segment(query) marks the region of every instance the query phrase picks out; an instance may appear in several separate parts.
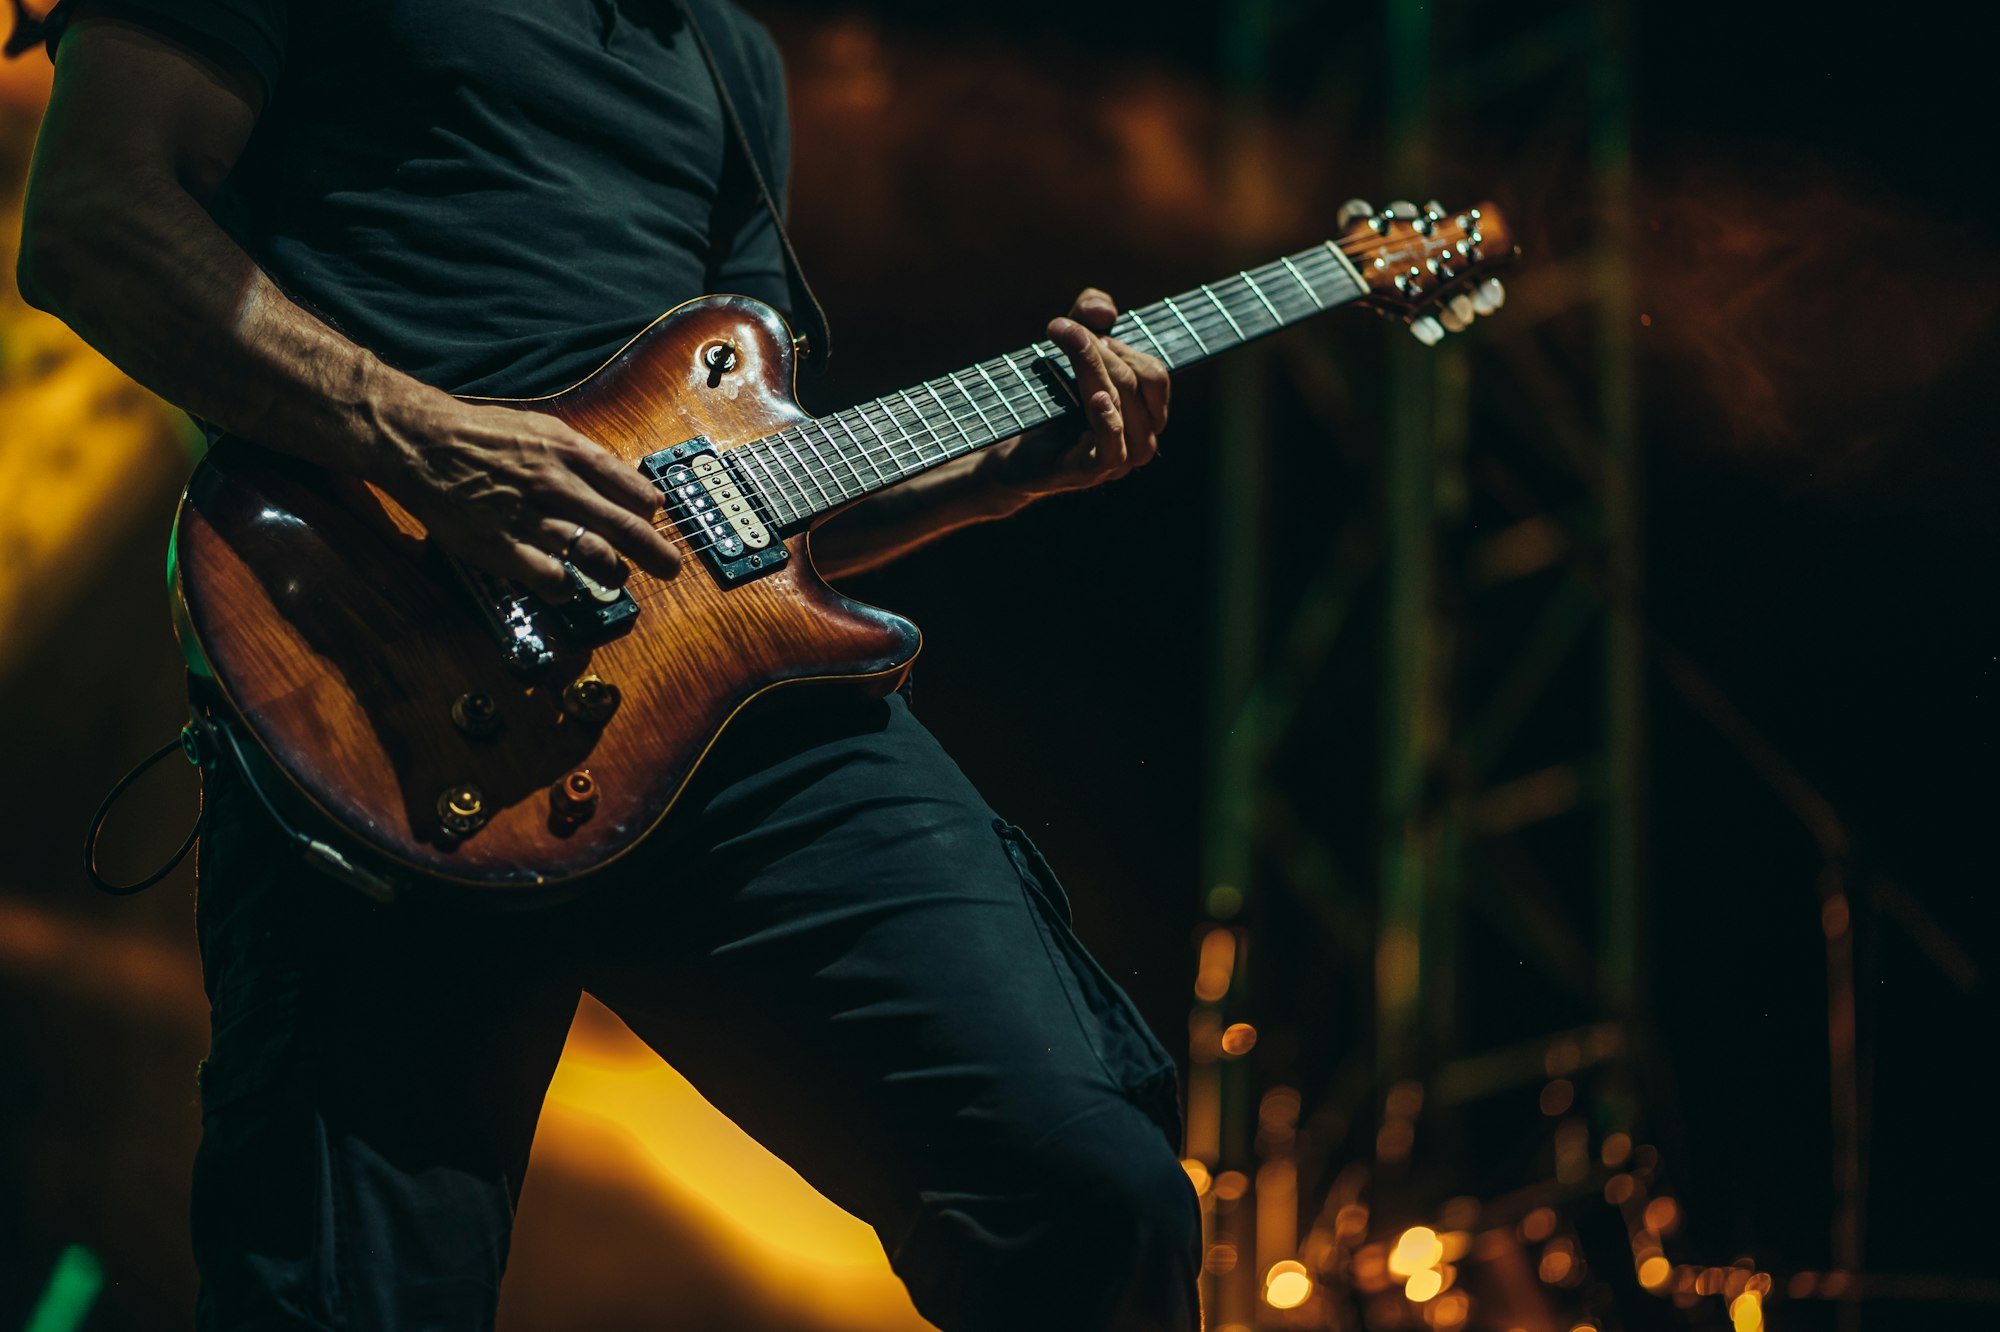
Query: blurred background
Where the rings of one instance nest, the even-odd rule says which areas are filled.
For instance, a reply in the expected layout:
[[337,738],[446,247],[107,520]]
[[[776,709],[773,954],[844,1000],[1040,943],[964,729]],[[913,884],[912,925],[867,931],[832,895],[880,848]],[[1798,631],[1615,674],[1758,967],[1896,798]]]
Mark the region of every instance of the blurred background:
[[[1916,23],[1832,23],[1824,6],[1452,0],[990,6],[764,3],[791,74],[796,237],[838,331],[836,374],[803,394],[823,411],[1024,343],[1087,282],[1135,305],[1321,240],[1345,197],[1502,205],[1527,251],[1501,314],[1434,350],[1358,311],[1329,316],[1182,377],[1161,462],[1129,480],[953,539],[849,589],[925,626],[916,706],[1000,811],[1032,831],[1070,887],[1079,930],[1186,1064],[1189,1172],[1205,1200],[1210,1327],[1547,1329],[1956,1327],[2000,1315],[1994,1254],[1992,725],[1996,659],[1994,171],[1978,102],[1988,60],[1948,6]],[[165,531],[195,450],[185,425],[8,290],[0,302],[0,715],[9,767],[0,824],[0,1328],[172,1328],[192,1317],[186,1190],[205,1026],[187,869],[130,901],[91,893],[76,848],[97,796],[181,722],[181,682],[163,594]],[[585,1002],[542,1121],[502,1310],[506,1328],[922,1328],[868,1233],[747,1140],[601,1010]],[[105,859],[131,878],[173,849],[195,809],[193,773],[159,768],[117,812]],[[14,210],[48,70],[38,53],[0,67],[0,152]]]

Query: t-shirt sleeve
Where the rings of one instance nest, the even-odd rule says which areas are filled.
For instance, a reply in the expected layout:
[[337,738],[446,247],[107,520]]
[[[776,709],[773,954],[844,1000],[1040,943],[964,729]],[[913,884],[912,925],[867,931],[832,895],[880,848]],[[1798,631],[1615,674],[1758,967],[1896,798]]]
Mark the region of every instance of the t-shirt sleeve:
[[114,18],[147,27],[208,57],[246,70],[258,81],[267,100],[275,88],[283,62],[286,41],[288,0],[61,0],[44,19],[52,58],[68,24],[81,14]]
[[[792,315],[789,279],[776,229],[751,180],[741,179],[739,218],[711,276],[712,289],[749,295]],[[766,28],[745,16],[740,21],[740,35],[746,50],[756,106],[739,108],[744,114],[747,133],[764,136],[769,166],[768,184],[789,219],[788,190],[791,144],[786,90],[781,58]]]

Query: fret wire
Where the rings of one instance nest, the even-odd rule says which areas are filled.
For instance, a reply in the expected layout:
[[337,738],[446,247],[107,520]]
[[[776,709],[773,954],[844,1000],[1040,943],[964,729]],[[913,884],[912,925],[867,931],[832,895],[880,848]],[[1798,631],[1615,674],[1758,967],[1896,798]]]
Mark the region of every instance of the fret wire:
[[846,456],[839,443],[823,421],[817,418],[808,418],[808,424],[817,427],[826,440],[835,457],[844,463],[856,486],[857,494],[868,494],[868,488],[860,476],[854,461]]
[[954,426],[965,443],[969,446],[968,452],[975,450],[979,447],[974,441],[973,436],[967,431],[964,418],[955,417],[934,388],[934,381],[925,381],[921,386],[937,404],[947,421]]
[[1329,239],[1323,243],[1322,248],[1331,255],[1337,264],[1353,282],[1357,293],[1367,291],[1367,285],[1359,271],[1344,251],[1340,250],[1335,242]]
[[978,402],[958,379],[956,372],[949,372],[946,377],[973,409],[984,428],[992,439],[997,441],[1003,437],[1002,433],[995,429]]
[[798,428],[797,432],[801,440],[819,463],[820,469],[836,486],[843,502],[850,497],[837,472],[827,461],[807,432],[802,428]]
[[[1021,430],[1027,430],[1027,426],[1005,393],[1001,391],[981,362],[973,367],[994,391],[995,395]],[[1011,369],[1011,360],[1008,363]],[[1004,356],[1000,359],[1006,360]]]
[[1290,257],[1284,257],[1280,262],[1293,278],[1306,292],[1308,297],[1314,302],[1316,309],[1322,310],[1326,308],[1325,303],[1312,286],[1302,276]]
[[1273,319],[1275,325],[1281,328],[1285,326],[1286,322],[1259,285],[1247,270],[1239,271],[1239,276],[1249,287],[1252,292],[1264,306]]
[[[1012,360],[1010,354],[1003,354],[1000,358],[1023,384],[1027,388],[1029,401],[1034,403],[1039,409],[1042,405],[1036,390],[1035,383],[1029,380],[1020,369]],[[1029,351],[1040,355],[1037,347],[1029,347]]]
[[1205,356],[1208,351],[1207,346],[1188,319],[1186,315],[1182,313],[1174,299],[1170,297],[1164,302],[1168,309],[1180,322],[1194,340],[1197,346]]
[[781,500],[785,509],[791,512],[778,514],[781,523],[789,523],[797,520],[801,513],[788,496],[783,495],[767,465],[762,469],[765,481],[756,480],[758,469],[755,465],[759,460],[759,443],[754,443],[730,452],[731,458],[741,456],[741,470],[763,493],[767,503],[777,512]]
[[874,458],[873,454],[859,439],[845,421],[845,413],[837,413],[832,418],[852,443],[858,455],[868,461],[869,465],[874,472],[879,485],[887,485],[887,480]]
[[[881,442],[888,452],[888,459],[898,478],[909,476],[919,468],[914,468],[896,447],[896,441],[882,434],[882,428],[867,415],[869,406],[880,406],[880,400],[871,400],[855,408],[862,414],[862,424],[868,427],[868,433]],[[896,426],[896,419],[888,413],[888,408],[882,408],[882,419],[892,426]],[[895,433],[902,437],[902,429],[899,425]],[[908,436],[904,436],[904,442],[908,442]]]
[[[829,498],[827,490],[804,456],[798,449],[797,432],[795,428],[788,428],[776,437],[791,452],[799,467],[800,472],[819,494],[823,502],[827,502]],[[809,447],[811,441],[804,441]],[[846,498],[842,491],[842,500]],[[827,507],[832,507],[831,503],[827,503]]]
[[894,427],[904,443],[908,445],[911,456],[916,462],[916,466],[903,468],[905,477],[923,470],[925,465],[920,447],[904,428],[885,397],[873,400],[882,410],[885,419]]
[[769,456],[777,461],[799,499],[802,513],[810,507],[810,500],[803,485],[792,471],[790,464],[786,462],[777,445],[783,442],[783,431],[769,437],[770,447],[768,451]]
[[1239,340],[1246,340],[1242,329],[1208,284],[1203,284],[1200,288],[1202,292],[1221,314]]
[[849,409],[877,442],[878,449],[885,453],[891,469],[898,480],[909,474],[909,470],[898,452],[895,441],[885,436],[880,428],[868,413],[869,402],[864,402]]
[[929,424],[924,414],[909,397],[907,390],[898,390],[897,395],[910,410],[915,421],[931,438],[932,445],[939,450],[940,456],[939,461],[949,460],[953,455],[950,450],[939,437],[935,428]]
[[1174,360],[1161,344],[1143,318],[1140,311],[1136,308],[1127,312],[1127,314],[1152,345],[1156,353],[1162,361],[1171,366]]

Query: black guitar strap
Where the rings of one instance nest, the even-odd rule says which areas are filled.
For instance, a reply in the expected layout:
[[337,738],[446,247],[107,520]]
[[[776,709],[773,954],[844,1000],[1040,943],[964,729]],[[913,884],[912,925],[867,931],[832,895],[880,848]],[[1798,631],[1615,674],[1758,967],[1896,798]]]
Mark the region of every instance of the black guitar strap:
[[812,370],[823,373],[831,352],[830,327],[824,310],[808,282],[785,223],[783,213],[768,181],[774,165],[767,158],[768,146],[763,137],[750,135],[738,110],[738,101],[731,88],[741,93],[747,86],[747,69],[739,39],[732,32],[722,46],[720,56],[702,28],[695,0],[675,0],[715,84],[722,111],[762,202],[771,217],[785,261],[794,317],[805,324],[805,363]]

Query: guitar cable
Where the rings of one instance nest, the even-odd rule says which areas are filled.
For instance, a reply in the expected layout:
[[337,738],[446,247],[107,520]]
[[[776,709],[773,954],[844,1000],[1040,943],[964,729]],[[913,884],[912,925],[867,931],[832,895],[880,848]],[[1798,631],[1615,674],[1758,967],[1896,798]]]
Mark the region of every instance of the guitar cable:
[[96,865],[96,848],[110,810],[126,789],[177,748],[193,766],[203,770],[222,757],[224,749],[235,762],[236,770],[279,832],[301,857],[339,882],[381,903],[392,902],[398,894],[394,882],[356,863],[332,845],[301,831],[282,815],[258,779],[234,731],[225,720],[195,712],[176,737],[146,757],[110,788],[93,814],[82,850],[86,875],[97,889],[112,896],[131,896],[152,887],[177,868],[195,846],[206,820],[206,809],[199,813],[181,845],[158,870],[131,884],[116,884],[103,877]]

